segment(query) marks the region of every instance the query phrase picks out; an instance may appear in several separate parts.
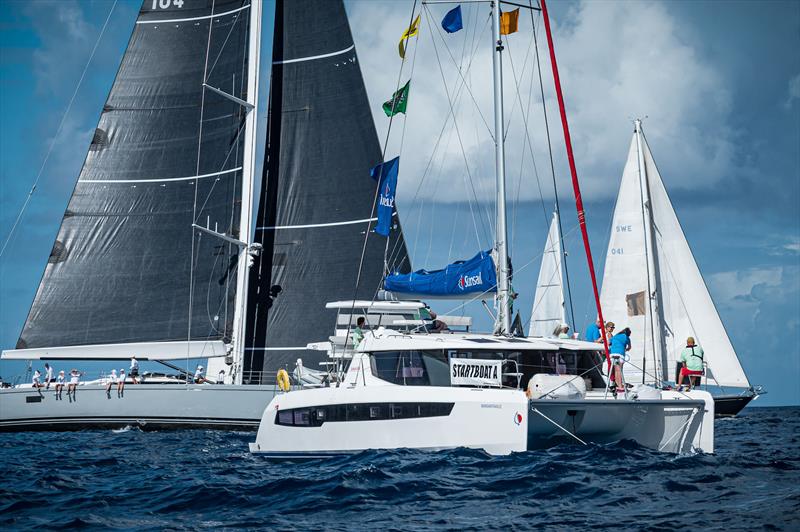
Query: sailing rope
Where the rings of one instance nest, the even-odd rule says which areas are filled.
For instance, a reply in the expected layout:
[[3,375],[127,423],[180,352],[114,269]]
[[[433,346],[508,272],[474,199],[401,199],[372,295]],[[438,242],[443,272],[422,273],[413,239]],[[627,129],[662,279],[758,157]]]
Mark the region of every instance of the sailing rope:
[[534,42],[542,106],[548,150],[554,195],[554,203],[556,212],[558,219],[558,227],[559,235],[563,252],[563,258],[562,263],[564,267],[565,283],[567,287],[567,294],[570,308],[573,330],[577,332],[577,325],[575,316],[567,263],[567,255],[565,250],[563,229],[559,198],[554,166],[554,161],[546,107],[546,102],[543,89],[543,80],[541,70],[541,64],[538,46],[538,38],[536,32],[536,26],[533,16],[533,8],[530,12],[534,37]]
[[531,411],[536,413],[554,425],[558,428],[578,441],[584,445],[589,445],[575,434],[553,420],[534,407],[532,407]]
[[70,99],[67,107],[62,116],[56,132],[51,141],[39,170],[32,186],[9,232],[0,252],[0,257],[2,257],[15,232],[15,231],[25,212],[36,190],[44,169],[48,161],[54,146],[63,127],[73,104],[79,89],[84,79],[88,69],[107,27],[107,26],[118,0],[114,0],[90,54],[75,88]]
[[[588,236],[583,205],[571,141],[563,96],[558,71],[548,13],[545,0],[540,0],[548,44],[554,81],[558,100],[564,137],[571,174],[577,212],[583,238],[585,251],[599,318],[601,323],[605,323],[603,318],[596,276]],[[608,366],[610,373],[611,361],[605,327],[601,327],[601,333]]]

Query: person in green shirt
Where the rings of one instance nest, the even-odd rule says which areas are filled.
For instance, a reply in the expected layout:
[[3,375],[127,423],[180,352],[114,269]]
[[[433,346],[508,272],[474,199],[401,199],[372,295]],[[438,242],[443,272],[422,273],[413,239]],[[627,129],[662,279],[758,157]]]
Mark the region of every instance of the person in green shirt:
[[[688,376],[688,389],[691,390],[693,385],[699,385],[700,378],[703,374],[704,351],[702,347],[697,345],[693,337],[688,337],[686,341],[686,346],[682,351],[679,359],[682,365],[679,378],[677,385],[679,390],[681,389],[684,377]],[[694,378],[697,381],[693,382]]]
[[352,330],[353,347],[357,348],[363,339],[364,335],[363,327],[365,326],[365,318],[362,316],[357,319],[357,326]]

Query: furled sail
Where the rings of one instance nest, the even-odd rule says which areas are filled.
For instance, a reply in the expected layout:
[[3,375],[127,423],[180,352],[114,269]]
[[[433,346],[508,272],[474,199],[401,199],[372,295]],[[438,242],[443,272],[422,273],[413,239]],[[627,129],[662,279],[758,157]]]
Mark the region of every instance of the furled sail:
[[385,281],[385,289],[390,292],[398,294],[410,294],[422,298],[426,297],[459,298],[472,297],[495,290],[497,282],[495,265],[490,250],[481,252],[468,260],[455,262],[442,269],[433,271],[421,270],[406,274],[394,273],[388,276]]
[[247,99],[249,0],[188,0],[168,2],[145,0],[102,113],[18,344],[18,348],[179,341],[225,340],[230,335],[236,284],[237,246],[191,227],[194,222],[238,239],[242,182],[242,131],[247,109],[234,99]]
[[[408,270],[405,244],[398,224],[392,231],[386,248],[386,238],[372,234],[361,262],[365,233],[376,224],[370,219],[375,197],[375,183],[370,176],[370,169],[383,160],[344,6],[340,0],[277,0],[276,7],[267,150],[254,239],[264,247],[251,269],[248,299],[247,349],[244,362],[243,382],[259,382],[263,371],[273,371],[302,357],[307,367],[314,367],[325,353],[303,350],[308,343],[327,339],[334,327],[334,315],[323,307],[326,301],[360,298],[371,300],[380,284],[384,270],[384,250],[388,249],[388,266]],[[360,262],[363,268],[357,292],[355,286]]]
[[[631,363],[624,371],[628,382],[654,382],[657,374],[660,380],[674,381],[676,361],[685,345],[686,338],[692,336],[704,349],[709,372],[708,384],[735,387],[750,387],[749,383],[711,298],[668,196],[662,180],[643,135],[640,130],[643,165],[640,182],[639,155],[635,134],[624,171],[616,206],[603,281],[601,300],[605,319],[616,322],[617,330],[626,326],[632,329]],[[649,262],[645,231],[648,206],[651,211],[654,239],[651,248],[655,257]],[[648,283],[648,273],[655,266],[655,282]],[[645,197],[649,197],[649,205],[644,204]]]
[[558,222],[557,213],[554,212],[543,254],[536,289],[529,332],[529,336],[551,336],[556,328],[566,320],[565,313],[565,307],[562,260],[563,255],[558,228]]

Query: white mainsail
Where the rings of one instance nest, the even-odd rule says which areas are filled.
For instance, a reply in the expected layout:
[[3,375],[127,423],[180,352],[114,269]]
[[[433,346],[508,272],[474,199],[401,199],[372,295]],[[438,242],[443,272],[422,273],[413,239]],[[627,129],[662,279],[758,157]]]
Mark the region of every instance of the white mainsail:
[[685,345],[686,338],[692,336],[705,350],[708,384],[735,387],[750,387],[749,383],[714,305],[673,208],[640,126],[637,121],[615,208],[612,229],[605,266],[601,298],[605,319],[616,323],[617,331],[628,326],[632,331],[631,363],[626,364],[625,377],[628,382],[674,381],[676,361]]
[[554,213],[544,250],[536,289],[529,331],[529,336],[551,336],[556,327],[565,322],[565,305],[562,266],[562,248],[558,228],[558,220],[557,213]]

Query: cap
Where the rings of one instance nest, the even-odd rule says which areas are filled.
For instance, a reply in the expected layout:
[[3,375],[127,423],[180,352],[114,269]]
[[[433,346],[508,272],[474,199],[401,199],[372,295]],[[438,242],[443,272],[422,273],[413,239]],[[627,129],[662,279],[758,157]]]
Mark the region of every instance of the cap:
[[201,370],[204,369],[202,365],[199,365],[198,368],[199,369]]

